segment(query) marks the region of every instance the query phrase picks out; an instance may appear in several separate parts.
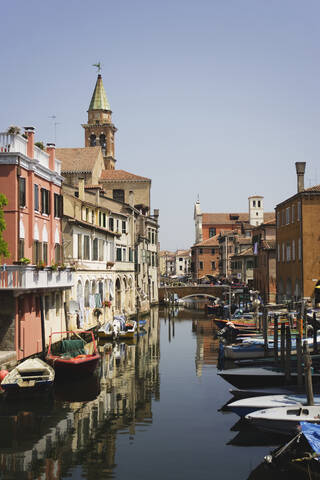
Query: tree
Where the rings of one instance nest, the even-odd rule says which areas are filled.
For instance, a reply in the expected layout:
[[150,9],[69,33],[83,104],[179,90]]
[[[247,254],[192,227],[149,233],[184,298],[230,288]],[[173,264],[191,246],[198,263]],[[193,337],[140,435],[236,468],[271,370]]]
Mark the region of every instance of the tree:
[[3,232],[6,228],[6,224],[4,216],[4,211],[3,207],[8,204],[8,201],[5,195],[0,193],[0,257],[8,258],[10,255],[7,242],[3,239]]

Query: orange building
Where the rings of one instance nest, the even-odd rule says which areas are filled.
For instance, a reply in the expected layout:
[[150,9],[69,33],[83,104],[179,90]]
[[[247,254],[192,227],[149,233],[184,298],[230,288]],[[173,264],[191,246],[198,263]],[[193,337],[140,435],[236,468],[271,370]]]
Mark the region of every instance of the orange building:
[[252,233],[253,253],[254,253],[255,263],[253,274],[253,289],[259,291],[264,303],[276,303],[276,224],[275,219],[264,223],[259,226],[255,227]]
[[305,189],[304,182],[305,162],[296,162],[296,166],[298,190],[296,194],[277,205],[276,210],[277,229],[276,234],[277,262],[277,291],[278,301],[315,297],[315,287],[320,279],[320,185]]
[[216,235],[201,242],[192,246],[191,251],[191,271],[192,271],[194,280],[198,280],[207,275],[215,276],[219,276],[219,261],[220,257],[219,250],[219,245],[218,236]]

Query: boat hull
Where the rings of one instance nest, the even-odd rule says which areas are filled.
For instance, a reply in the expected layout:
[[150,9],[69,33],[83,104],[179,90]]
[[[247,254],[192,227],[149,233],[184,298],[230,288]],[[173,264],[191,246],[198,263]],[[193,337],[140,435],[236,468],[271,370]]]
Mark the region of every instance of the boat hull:
[[76,359],[78,358],[66,359],[52,356],[47,358],[47,360],[53,367],[55,369],[56,375],[63,376],[70,376],[76,378],[92,374],[95,370],[98,364],[101,355],[96,354],[94,355],[88,355],[84,358]]

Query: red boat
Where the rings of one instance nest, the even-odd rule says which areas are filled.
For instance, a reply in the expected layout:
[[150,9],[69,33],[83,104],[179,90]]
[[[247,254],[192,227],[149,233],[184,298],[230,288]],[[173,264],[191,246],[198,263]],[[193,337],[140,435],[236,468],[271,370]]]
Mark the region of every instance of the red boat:
[[[74,332],[70,331],[66,331],[64,332],[54,332],[50,335],[48,351],[46,359],[48,363],[52,365],[57,374],[74,378],[76,378],[90,374],[92,374],[96,368],[100,358],[94,337],[93,332],[81,331]],[[93,353],[88,353],[85,348],[88,343],[79,334],[91,334],[90,345],[93,349]],[[53,336],[60,336],[60,340],[56,337],[57,341],[53,342]],[[63,338],[61,341],[61,337],[65,337],[67,335],[73,338]]]

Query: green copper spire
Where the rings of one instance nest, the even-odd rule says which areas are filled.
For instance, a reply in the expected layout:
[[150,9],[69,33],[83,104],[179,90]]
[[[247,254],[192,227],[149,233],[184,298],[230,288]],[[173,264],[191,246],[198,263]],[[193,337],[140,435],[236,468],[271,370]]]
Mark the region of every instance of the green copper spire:
[[91,100],[89,108],[89,112],[91,110],[111,110],[106,94],[103,84],[101,75],[99,73],[97,80],[93,94]]

